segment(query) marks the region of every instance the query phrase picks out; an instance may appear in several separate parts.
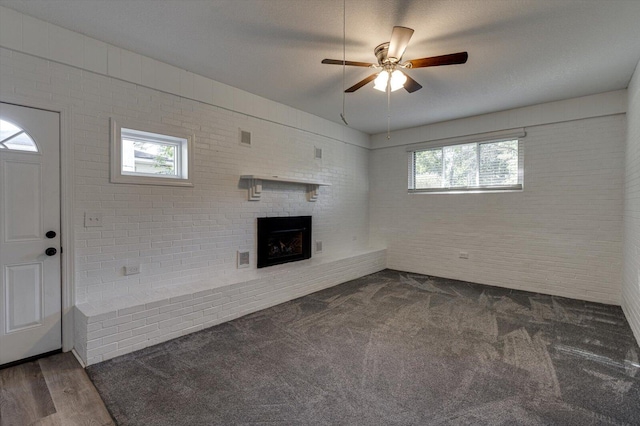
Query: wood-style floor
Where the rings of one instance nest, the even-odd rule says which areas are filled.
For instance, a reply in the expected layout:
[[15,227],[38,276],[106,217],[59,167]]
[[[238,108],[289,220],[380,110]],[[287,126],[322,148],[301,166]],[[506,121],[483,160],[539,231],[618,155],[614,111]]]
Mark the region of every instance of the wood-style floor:
[[0,426],[25,426],[29,425],[46,426],[66,426],[83,425],[90,426],[115,425],[99,395],[83,369],[71,352],[59,354],[0,370]]

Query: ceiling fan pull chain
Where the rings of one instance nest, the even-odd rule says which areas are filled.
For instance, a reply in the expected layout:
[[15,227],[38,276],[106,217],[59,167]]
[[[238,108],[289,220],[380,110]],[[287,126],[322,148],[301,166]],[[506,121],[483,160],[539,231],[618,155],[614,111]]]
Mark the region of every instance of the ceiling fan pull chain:
[[390,95],[391,91],[388,83],[387,90],[387,139],[390,140],[390,130],[391,114],[390,99]]

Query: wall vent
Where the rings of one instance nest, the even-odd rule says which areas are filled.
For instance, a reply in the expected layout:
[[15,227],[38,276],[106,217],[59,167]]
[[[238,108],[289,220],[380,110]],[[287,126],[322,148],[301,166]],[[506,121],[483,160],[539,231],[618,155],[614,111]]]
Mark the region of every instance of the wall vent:
[[322,252],[323,246],[323,245],[322,241],[318,240],[315,242],[316,248],[316,253],[318,253]]
[[314,158],[317,159],[322,159],[322,155],[323,153],[321,148],[315,147],[315,151]]
[[243,130],[240,130],[240,144],[243,145],[247,146],[251,146],[251,132]]
[[237,254],[237,267],[240,268],[245,268],[249,267],[250,263],[250,256],[248,251],[238,251]]

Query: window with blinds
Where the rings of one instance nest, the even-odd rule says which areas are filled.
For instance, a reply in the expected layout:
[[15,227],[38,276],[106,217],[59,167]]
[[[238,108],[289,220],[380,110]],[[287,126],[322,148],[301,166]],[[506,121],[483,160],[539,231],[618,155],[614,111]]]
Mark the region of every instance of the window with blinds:
[[522,190],[521,158],[519,150],[519,140],[511,140],[493,141],[450,145],[409,151],[409,192],[466,192],[507,190]]

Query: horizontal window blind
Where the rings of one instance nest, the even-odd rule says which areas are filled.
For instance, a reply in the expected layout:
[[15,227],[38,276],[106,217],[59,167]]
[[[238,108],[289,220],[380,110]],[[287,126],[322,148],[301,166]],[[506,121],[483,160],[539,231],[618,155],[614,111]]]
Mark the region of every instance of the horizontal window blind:
[[513,190],[522,189],[521,157],[519,151],[519,141],[515,139],[489,142],[478,142],[444,146],[410,151],[409,168],[409,192],[428,192],[500,190]]

